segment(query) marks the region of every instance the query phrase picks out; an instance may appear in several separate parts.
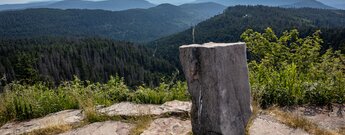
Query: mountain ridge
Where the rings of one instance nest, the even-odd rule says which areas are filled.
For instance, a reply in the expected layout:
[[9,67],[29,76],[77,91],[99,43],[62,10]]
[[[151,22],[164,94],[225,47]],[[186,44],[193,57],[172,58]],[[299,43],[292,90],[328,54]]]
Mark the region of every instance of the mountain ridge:
[[[0,11],[3,10],[21,9],[36,8],[45,8],[64,9],[98,9],[114,11],[119,11],[123,10],[140,8],[145,9],[150,8],[156,6],[156,5],[149,2],[145,0],[115,0],[95,1],[75,0],[61,0],[63,1],[49,2],[37,2],[34,4],[30,3],[26,4],[14,4],[0,5]],[[16,7],[16,6],[20,6],[21,7]]]
[[315,0],[306,0],[304,1],[303,1],[295,3],[288,5],[283,5],[280,7],[293,8],[308,8],[313,7],[311,8],[327,9],[337,9],[333,7],[332,7]]
[[318,0],[318,1],[330,6],[340,9],[341,9],[345,10],[345,1],[343,0]]
[[[231,1],[227,0],[215,0],[211,2],[214,2],[219,3],[223,5],[229,6],[244,5],[257,5],[272,6],[276,6],[280,7],[289,8],[293,7],[296,8],[300,8],[307,7],[312,8],[331,9],[336,9],[323,3],[316,0],[288,0],[290,1],[284,0],[259,0],[261,1],[253,0],[235,0]],[[197,0],[195,1],[196,3],[201,2],[207,2],[212,0]]]
[[[105,10],[118,11],[130,9],[141,8],[145,9],[156,6],[156,5],[146,0],[113,0],[97,1],[75,0],[61,0],[63,1],[45,2],[37,2],[22,4],[10,4],[0,5],[0,11],[5,10],[13,10],[33,8],[47,8],[68,9],[100,9]],[[330,9],[334,9],[336,8],[341,9],[345,9],[345,2],[342,2],[339,0],[328,1],[324,0],[288,0],[290,1],[284,0],[259,0],[261,1],[253,0],[235,0],[231,1],[227,0],[196,0],[191,3],[201,3],[212,2],[227,6],[244,5],[257,5],[274,6],[278,6],[286,8],[299,8],[306,7],[313,8]],[[183,4],[189,4],[188,2]]]

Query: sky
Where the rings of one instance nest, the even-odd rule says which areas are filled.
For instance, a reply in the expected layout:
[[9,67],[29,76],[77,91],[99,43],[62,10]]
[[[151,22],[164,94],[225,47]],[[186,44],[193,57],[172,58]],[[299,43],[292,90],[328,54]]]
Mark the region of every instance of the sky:
[[[0,0],[0,4],[11,4],[26,3],[33,2],[48,1],[57,1],[55,0]],[[169,2],[173,4],[179,4],[186,3],[194,1],[195,0],[146,0],[156,4],[165,3],[169,3]],[[94,0],[92,1],[96,1],[98,0]]]
[[39,1],[43,1],[41,0],[0,0],[0,4],[10,4],[25,3]]

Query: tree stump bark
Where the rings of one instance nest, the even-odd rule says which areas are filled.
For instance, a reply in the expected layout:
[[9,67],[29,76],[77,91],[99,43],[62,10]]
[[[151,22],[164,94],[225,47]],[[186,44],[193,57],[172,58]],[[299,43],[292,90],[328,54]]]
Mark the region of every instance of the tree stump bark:
[[188,45],[180,47],[180,59],[188,85],[188,90],[192,97],[192,113],[191,111],[193,132],[194,135],[244,135],[246,126],[251,115],[251,111],[250,102],[251,102],[250,91],[246,53],[246,47],[245,43],[208,43],[201,45]]

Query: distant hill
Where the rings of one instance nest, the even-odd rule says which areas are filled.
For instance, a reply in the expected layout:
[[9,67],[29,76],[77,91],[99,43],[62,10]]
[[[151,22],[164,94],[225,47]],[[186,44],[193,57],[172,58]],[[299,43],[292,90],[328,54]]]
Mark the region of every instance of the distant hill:
[[223,12],[225,6],[213,3],[200,3],[198,4],[189,4],[178,6],[168,4],[164,4],[147,9],[135,9],[123,11],[118,11],[114,12],[101,10],[79,10],[73,9],[69,10],[49,9],[33,9],[13,11],[6,11],[0,12],[0,38],[6,38],[35,37],[44,36],[89,37],[96,36],[110,38],[117,40],[122,40],[140,42],[144,42],[153,40],[175,33],[182,31],[189,28],[194,25],[215,15]]
[[[298,1],[298,0],[267,0],[212,0],[214,2],[222,4],[228,6],[245,5],[260,5],[275,6],[284,5],[294,3]],[[194,2],[207,2],[212,1],[210,0],[197,0]]]
[[[219,3],[227,6],[244,5],[260,5],[271,6],[290,7],[298,8],[305,7],[315,8],[328,9],[333,9],[335,8],[326,5],[316,0],[214,0],[213,2]],[[196,0],[196,2],[205,2],[210,1],[212,0]]]
[[[327,48],[331,47],[335,49],[341,49],[345,54],[345,11],[341,10],[329,10],[305,8],[295,9],[290,9],[274,7],[258,6],[237,6],[233,7],[229,7],[223,14],[218,15],[198,24],[195,28],[195,43],[218,42],[237,42],[241,40],[240,35],[246,30],[250,28],[258,31],[262,31],[268,27],[271,27],[279,36],[284,30],[298,29],[301,33],[301,35],[309,35],[319,29],[322,29],[322,37],[325,41],[323,47]],[[175,62],[175,64],[179,65],[178,56],[178,47],[182,45],[193,44],[192,29],[188,29],[188,30],[154,41],[147,45],[157,50],[157,56],[161,56],[170,61]]]
[[208,18],[212,17],[223,12],[223,11],[226,7],[223,5],[217,3],[211,2],[206,2],[204,3],[199,3],[197,4],[193,3],[185,4],[178,6],[180,7],[187,11],[193,15],[198,16],[201,18]]
[[280,7],[295,8],[302,8],[307,7],[312,8],[327,9],[335,9],[334,7],[328,6],[318,1],[314,0],[305,0],[291,4],[287,5],[283,5]]
[[345,10],[345,2],[344,4],[335,5],[333,6],[339,9]]
[[338,7],[345,10],[345,4],[343,4]]
[[156,6],[155,5],[145,0],[113,0],[97,1],[93,1],[75,0],[66,0],[58,2],[48,5],[39,7],[42,8],[47,8],[66,9],[98,9],[116,11],[131,9],[140,8],[146,9],[152,7]]
[[13,10],[24,9],[32,7],[36,7],[48,5],[53,3],[55,2],[33,2],[33,3],[17,4],[10,4],[0,5],[0,11],[5,10]]
[[95,1],[75,0],[62,0],[64,1],[50,2],[33,3],[23,4],[4,5],[0,5],[0,10],[18,9],[37,8],[44,8],[65,9],[98,9],[116,11],[131,9],[140,8],[146,9],[152,7],[156,6],[155,5],[145,0],[115,0]]

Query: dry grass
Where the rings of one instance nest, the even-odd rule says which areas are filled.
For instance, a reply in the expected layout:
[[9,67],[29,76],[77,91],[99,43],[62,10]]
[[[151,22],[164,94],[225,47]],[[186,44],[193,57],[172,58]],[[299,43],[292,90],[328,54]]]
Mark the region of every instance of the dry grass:
[[86,117],[85,122],[88,123],[100,122],[107,121],[119,121],[127,123],[130,123],[135,125],[135,127],[131,129],[130,134],[131,135],[139,135],[147,129],[152,121],[157,118],[163,117],[167,117],[167,115],[159,116],[149,115],[131,116],[121,116],[117,115],[113,116],[109,116],[105,114],[98,113],[95,109],[91,108],[85,110]]
[[133,122],[130,122],[136,125],[132,130],[131,128],[130,135],[139,135],[145,131],[150,125],[150,124],[154,119],[153,117],[149,116],[141,116],[143,117],[139,117],[131,119],[132,120],[129,120]]
[[317,124],[311,122],[305,118],[298,116],[292,114],[287,112],[283,112],[280,108],[276,107],[272,107],[266,110],[262,110],[259,105],[255,102],[253,102],[252,105],[252,115],[247,125],[246,130],[246,135],[249,135],[249,130],[252,125],[254,121],[260,113],[268,113],[273,114],[274,118],[275,118],[282,123],[290,127],[294,128],[298,128],[302,129],[311,134],[318,135],[345,135],[345,127],[340,129],[339,130],[338,132],[326,130],[319,127],[318,126]]
[[111,120],[110,116],[109,116],[102,114],[98,113],[95,108],[85,108],[84,111],[85,117],[84,122],[89,123],[101,122]]
[[345,127],[343,127],[339,129],[338,132],[340,135],[345,135]]
[[245,134],[248,135],[249,135],[249,130],[252,125],[253,125],[254,121],[257,117],[260,112],[261,109],[257,102],[253,102],[252,105],[252,115],[249,120],[248,122],[245,131],[246,129]]
[[42,129],[35,130],[31,132],[27,133],[22,134],[24,135],[54,135],[58,134],[63,133],[72,129],[73,129],[73,126],[71,125],[60,125],[58,126],[54,126]]
[[286,112],[284,112],[275,107],[271,107],[273,108],[268,109],[268,112],[274,114],[275,118],[284,124],[285,124],[288,126],[295,128],[300,128],[311,134],[318,135],[338,135],[338,133],[336,132],[330,131],[323,129],[319,128],[317,124],[311,122],[305,118],[298,116],[296,116],[290,113]]

